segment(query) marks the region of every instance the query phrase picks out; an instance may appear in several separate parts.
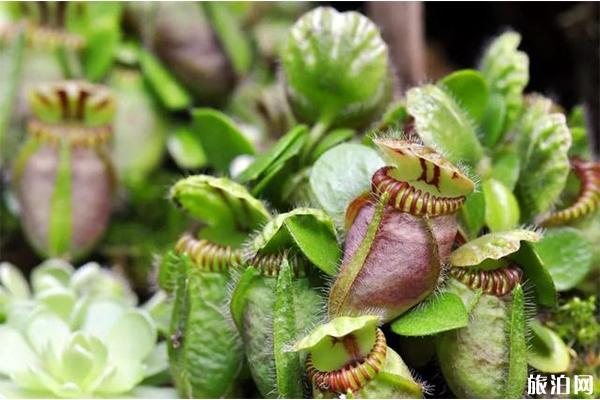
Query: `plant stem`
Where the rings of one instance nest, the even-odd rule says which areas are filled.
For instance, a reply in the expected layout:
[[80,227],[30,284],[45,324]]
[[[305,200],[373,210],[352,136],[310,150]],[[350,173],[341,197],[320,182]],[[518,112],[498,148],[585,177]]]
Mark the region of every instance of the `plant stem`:
[[304,146],[301,154],[300,161],[302,166],[306,164],[310,155],[312,151],[321,139],[326,132],[331,122],[331,119],[328,114],[323,114],[317,122],[312,128],[309,134],[306,142]]

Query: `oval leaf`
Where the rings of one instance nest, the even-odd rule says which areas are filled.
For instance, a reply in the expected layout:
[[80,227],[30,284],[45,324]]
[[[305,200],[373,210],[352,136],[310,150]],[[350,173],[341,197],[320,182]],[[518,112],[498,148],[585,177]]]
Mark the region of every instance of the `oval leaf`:
[[370,190],[372,176],[376,170],[384,166],[384,162],[374,149],[365,146],[356,144],[341,144],[329,150],[319,158],[312,168],[310,176],[310,186],[319,204],[334,220],[340,227],[343,223],[346,210],[351,201],[366,191]]
[[427,85],[409,90],[407,94],[407,110],[414,118],[417,133],[426,145],[439,150],[452,162],[465,162],[474,166],[483,156],[482,147],[477,137],[475,128],[467,115],[452,98],[442,89],[433,85]]
[[585,278],[592,265],[592,258],[593,250],[591,244],[581,231],[568,227],[563,228],[553,229],[548,230],[543,239],[534,245],[535,249],[543,263],[551,274],[558,291],[563,291],[568,290],[574,287]]
[[476,121],[480,121],[484,114],[489,95],[489,91],[487,83],[482,74],[476,70],[466,69],[454,72],[444,77],[437,83],[442,87],[450,94],[451,94],[460,106]]
[[427,300],[403,315],[391,324],[392,331],[402,336],[423,336],[432,335],[442,332],[467,326],[468,322],[468,314],[459,296],[448,292],[432,296]]
[[520,217],[520,210],[516,199],[510,190],[500,182],[494,179],[488,179],[483,183],[482,187],[485,199],[485,222],[491,232],[503,231],[511,229],[518,225]]
[[236,157],[243,154],[254,154],[255,150],[252,144],[249,140],[228,116],[216,110],[208,108],[197,108],[192,111],[193,123],[193,129],[198,136],[210,164],[223,173],[228,173],[231,161]]
[[532,335],[529,343],[528,354],[528,361],[531,366],[544,373],[557,373],[566,372],[569,366],[571,360],[568,348],[560,337],[552,330],[544,326],[539,321],[535,320],[530,324]]
[[316,266],[328,275],[335,275],[338,263],[341,256],[341,250],[338,245],[333,224],[330,218],[320,210],[305,208],[298,208],[290,212],[279,215],[265,225],[260,233],[247,245],[251,257],[258,253],[271,253],[294,245]]
[[462,267],[475,266],[480,264],[486,259],[498,260],[516,252],[521,247],[521,241],[537,242],[541,239],[541,235],[536,232],[523,229],[517,229],[513,230],[487,234],[465,244],[454,251],[451,255],[450,261],[454,267]]

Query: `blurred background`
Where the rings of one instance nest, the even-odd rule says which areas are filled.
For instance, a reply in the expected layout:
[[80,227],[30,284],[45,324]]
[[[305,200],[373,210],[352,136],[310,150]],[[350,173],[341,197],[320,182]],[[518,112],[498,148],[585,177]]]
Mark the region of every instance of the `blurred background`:
[[[120,267],[144,292],[155,254],[169,246],[187,224],[167,203],[164,196],[170,184],[179,177],[205,169],[206,158],[189,133],[189,107],[198,105],[219,108],[247,127],[247,133],[259,150],[268,147],[273,138],[285,131],[289,110],[281,109],[277,85],[277,51],[285,39],[288,27],[307,9],[320,5],[328,5],[340,10],[356,10],[368,15],[381,27],[384,39],[388,42],[398,78],[397,96],[412,85],[434,80],[456,69],[476,67],[483,48],[492,37],[511,27],[522,34],[521,48],[530,58],[530,92],[538,92],[550,97],[567,110],[577,105],[583,106],[593,148],[599,152],[600,40],[600,4],[589,2],[454,2],[450,3],[388,2],[327,2],[231,3],[226,7],[205,3],[200,8],[191,3],[38,3],[2,4],[0,40],[0,64],[2,75],[2,105],[15,105],[7,120],[0,122],[0,128],[10,133],[2,135],[2,215],[0,219],[0,259],[13,262],[26,270],[40,262],[40,257],[28,245],[19,226],[15,201],[9,190],[11,163],[24,135],[22,100],[18,94],[29,84],[46,79],[82,77],[94,82],[108,85],[116,95],[119,106],[115,122],[116,166],[120,180],[111,223],[95,250],[84,257]],[[24,50],[18,53],[22,60],[21,75],[13,75],[11,60],[15,60],[15,33],[26,18],[47,29],[38,33],[28,31]],[[44,55],[45,51],[56,52],[60,61],[60,72]],[[234,30],[224,31],[223,26],[235,26]],[[78,40],[88,43],[82,51]]]

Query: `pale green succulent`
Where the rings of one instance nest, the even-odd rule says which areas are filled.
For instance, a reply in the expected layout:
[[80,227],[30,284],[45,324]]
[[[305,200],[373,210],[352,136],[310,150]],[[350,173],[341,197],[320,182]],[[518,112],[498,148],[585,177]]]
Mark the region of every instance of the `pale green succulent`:
[[136,307],[137,300],[128,287],[115,276],[95,263],[89,263],[75,271],[71,265],[62,261],[50,260],[37,267],[31,272],[31,287],[17,268],[7,263],[0,264],[0,315],[4,320],[0,330],[0,397],[54,397],[65,398],[90,397],[174,397],[175,393],[169,389],[139,386],[145,378],[157,375],[167,369],[166,350],[164,343],[157,344],[158,333],[155,323],[147,311]]

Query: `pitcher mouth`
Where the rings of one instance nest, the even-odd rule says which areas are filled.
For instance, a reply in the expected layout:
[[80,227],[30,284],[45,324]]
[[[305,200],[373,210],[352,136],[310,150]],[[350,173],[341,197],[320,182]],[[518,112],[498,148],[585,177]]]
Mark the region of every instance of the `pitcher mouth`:
[[390,193],[389,204],[397,210],[415,215],[435,217],[454,213],[465,203],[466,196],[450,197],[442,197],[418,188],[407,181],[401,181],[388,174],[396,168],[387,166],[376,171],[372,178],[372,191],[376,196],[380,196],[384,193]]
[[377,328],[375,344],[369,354],[361,361],[355,361],[337,370],[329,371],[321,371],[316,368],[313,363],[311,354],[308,355],[306,361],[306,367],[308,378],[320,391],[327,392],[332,392],[340,394],[345,394],[349,391],[354,392],[358,391],[371,381],[383,368],[387,352],[387,346],[385,336],[381,329]]
[[84,126],[77,124],[63,123],[65,124],[49,124],[34,118],[28,121],[28,133],[34,138],[42,142],[57,145],[65,141],[72,147],[85,147],[96,148],[110,143],[114,131],[110,125],[91,127]]
[[518,266],[514,265],[493,270],[475,270],[459,267],[452,267],[449,272],[453,277],[467,286],[471,289],[476,290],[480,289],[483,293],[493,295],[497,297],[502,297],[512,292],[513,288],[522,281],[523,272]]

